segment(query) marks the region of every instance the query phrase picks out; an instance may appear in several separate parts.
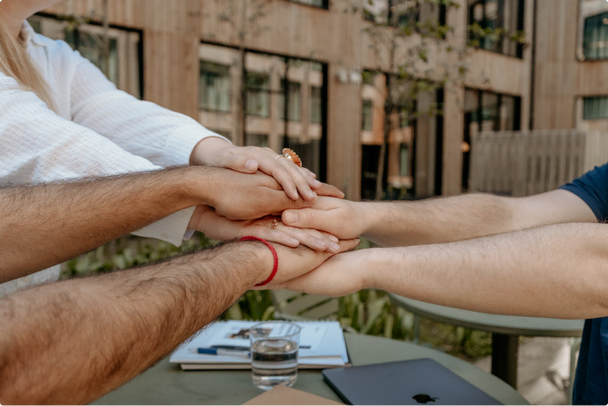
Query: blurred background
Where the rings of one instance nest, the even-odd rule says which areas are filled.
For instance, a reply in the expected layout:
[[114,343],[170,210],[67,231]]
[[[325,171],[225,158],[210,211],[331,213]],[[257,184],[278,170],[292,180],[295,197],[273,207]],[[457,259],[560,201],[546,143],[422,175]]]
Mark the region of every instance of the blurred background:
[[[36,31],[54,39],[63,39],[98,66],[121,90],[190,116],[239,145],[267,146],[278,152],[285,147],[294,148],[317,177],[342,189],[349,200],[406,200],[476,191],[522,196],[550,190],[608,159],[608,1],[599,0],[67,0],[29,19]],[[393,306],[381,292],[363,292],[336,301],[329,315],[355,331],[403,339],[413,339],[414,316]],[[66,264],[66,277],[135,265],[214,243],[200,234],[179,249],[163,243],[127,237]],[[474,361],[490,354],[490,334],[422,320],[420,339],[433,346]],[[266,292],[250,292],[225,314],[230,318],[271,318],[281,305]],[[566,398],[539,396],[534,402],[561,403]],[[552,384],[561,392],[567,383],[552,378]]]

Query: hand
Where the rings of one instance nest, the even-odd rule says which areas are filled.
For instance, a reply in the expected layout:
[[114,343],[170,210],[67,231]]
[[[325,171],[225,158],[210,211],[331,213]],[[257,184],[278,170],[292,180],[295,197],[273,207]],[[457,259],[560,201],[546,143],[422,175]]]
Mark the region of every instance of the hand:
[[[270,215],[279,215],[285,210],[291,208],[301,208],[313,204],[300,199],[294,201],[285,194],[276,180],[271,177],[260,172],[253,174],[244,174],[228,169],[203,167],[205,175],[199,183],[195,182],[193,194],[199,193],[205,195],[199,204],[213,207],[218,214],[230,220],[247,220],[258,219]],[[192,167],[192,171],[196,173],[201,167]],[[196,177],[192,179],[200,179]]]
[[[277,253],[279,261],[279,265],[277,273],[272,282],[267,285],[254,288],[258,290],[275,289],[280,289],[285,283],[308,273],[317,267],[335,254],[328,252],[322,252],[314,251],[302,246],[295,249],[278,244],[273,244]],[[270,251],[267,247],[263,246],[263,250],[259,252],[263,255],[265,265],[268,270],[262,273],[258,283],[264,282],[270,274],[274,262]],[[355,248],[359,243],[359,239],[354,240],[344,240],[339,242],[341,253]],[[254,244],[261,245],[260,241]]]
[[227,168],[241,173],[252,174],[259,170],[264,173],[275,178],[291,199],[298,200],[300,194],[305,201],[315,202],[317,195],[343,198],[344,194],[335,187],[319,182],[314,174],[306,168],[300,168],[291,161],[283,158],[277,159],[278,154],[269,148],[249,147],[237,147],[218,137],[208,137],[197,144],[192,153],[190,160],[191,165],[203,165]]
[[340,239],[349,239],[356,238],[363,234],[365,230],[367,211],[362,208],[360,203],[344,200],[326,197],[319,197],[317,201],[312,207],[294,210],[288,210],[282,213],[283,224],[293,227],[308,229],[315,229],[327,232],[335,236]]
[[369,259],[376,250],[372,249],[365,249],[352,252],[341,253],[329,259],[314,270],[299,277],[283,283],[273,284],[272,289],[286,289],[299,292],[335,297],[343,296],[360,291],[371,287],[367,281],[366,272],[370,271]]
[[240,221],[230,220],[217,214],[214,209],[207,206],[197,206],[190,223],[189,229],[203,232],[208,237],[222,241],[240,238],[246,236],[253,236],[294,248],[302,244],[316,251],[328,251],[332,253],[340,252],[339,240],[334,236],[314,230],[305,230],[286,226],[281,223],[272,229],[273,221],[278,219],[274,217],[266,217],[261,219]]

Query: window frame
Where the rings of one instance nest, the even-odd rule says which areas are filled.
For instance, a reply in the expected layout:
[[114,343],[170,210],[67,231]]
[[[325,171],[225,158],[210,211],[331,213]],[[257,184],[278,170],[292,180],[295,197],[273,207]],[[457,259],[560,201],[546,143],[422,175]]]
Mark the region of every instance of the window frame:
[[[466,3],[467,19],[467,26],[477,23],[483,28],[487,27],[486,7],[489,1],[495,1],[498,7],[497,14],[497,29],[505,26],[504,18],[505,14],[506,1],[512,1],[517,2],[517,15],[516,30],[520,31],[524,31],[525,27],[525,0],[478,0],[471,4]],[[520,59],[524,59],[523,50],[523,44],[518,43],[516,46],[515,53],[513,54],[503,52],[504,42],[509,40],[503,35],[494,48],[495,49],[487,49],[480,44],[474,49],[495,53],[509,57]],[[480,24],[474,18],[472,10],[475,6],[481,4],[483,8],[483,17]],[[467,44],[471,38],[470,33],[467,33]]]
[[[200,59],[199,68],[199,106],[199,110],[215,113],[225,113],[227,114],[232,112],[232,79],[230,73],[230,66],[212,61],[208,60]],[[220,108],[213,109],[209,108],[203,104],[201,90],[202,92],[203,70],[203,64],[210,64],[218,66],[226,70],[228,81],[228,106],[226,111]],[[206,71],[212,73],[214,72]]]

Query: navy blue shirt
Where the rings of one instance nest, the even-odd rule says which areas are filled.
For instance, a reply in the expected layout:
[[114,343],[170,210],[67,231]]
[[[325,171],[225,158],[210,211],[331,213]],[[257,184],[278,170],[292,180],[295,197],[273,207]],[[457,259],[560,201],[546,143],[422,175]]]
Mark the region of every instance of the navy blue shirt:
[[[574,385],[573,404],[608,404],[608,317],[585,321]],[[570,183],[559,188],[572,192],[581,198],[593,211],[599,221],[604,222],[608,219],[608,164],[598,167]]]

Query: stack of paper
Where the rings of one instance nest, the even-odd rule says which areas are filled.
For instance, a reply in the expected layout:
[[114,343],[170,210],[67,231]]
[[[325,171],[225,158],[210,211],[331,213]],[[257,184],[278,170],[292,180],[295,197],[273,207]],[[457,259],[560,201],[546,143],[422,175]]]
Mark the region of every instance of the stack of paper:
[[[200,354],[197,353],[198,348],[230,348],[248,350],[250,346],[249,335],[249,328],[259,322],[247,321],[227,321],[215,323],[195,334],[175,351],[170,358],[170,363],[179,363],[182,369],[247,369],[251,368],[250,359],[244,357]],[[293,322],[301,327],[300,340],[300,347],[298,357],[299,368],[310,369],[318,369],[344,366],[349,362],[343,333],[339,323],[330,321],[312,321],[308,322]]]

